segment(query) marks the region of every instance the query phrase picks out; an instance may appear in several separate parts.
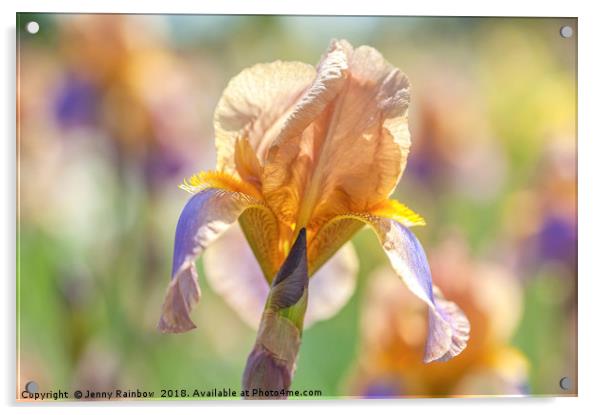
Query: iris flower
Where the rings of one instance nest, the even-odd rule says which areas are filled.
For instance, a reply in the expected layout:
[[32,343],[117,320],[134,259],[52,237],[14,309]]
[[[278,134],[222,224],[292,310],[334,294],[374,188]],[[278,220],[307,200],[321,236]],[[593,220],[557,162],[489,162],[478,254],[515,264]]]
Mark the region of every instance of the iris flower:
[[[404,171],[410,146],[410,136],[408,128],[409,82],[405,75],[385,60],[377,50],[363,45],[355,49],[345,40],[334,40],[316,67],[298,62],[276,62],[256,65],[244,70],[230,81],[217,106],[214,117],[217,164],[216,171],[202,172],[185,181],[181,187],[193,194],[183,210],[176,228],[172,274],[158,328],[165,332],[182,332],[195,328],[190,312],[200,297],[195,261],[208,246],[238,222],[263,273],[263,280],[256,283],[269,288],[255,345],[248,359],[243,381],[245,387],[289,388],[294,371],[308,300],[312,303],[309,279],[316,278],[322,266],[342,248],[358,230],[367,225],[375,232],[394,269],[408,289],[428,306],[429,331],[424,358],[424,362],[445,361],[460,353],[466,346],[470,326],[463,313],[453,302],[447,301],[433,284],[425,252],[409,227],[425,224],[423,219],[403,204],[389,198]],[[234,248],[227,262],[236,263],[239,259]],[[336,285],[331,284],[328,289],[337,291]]]

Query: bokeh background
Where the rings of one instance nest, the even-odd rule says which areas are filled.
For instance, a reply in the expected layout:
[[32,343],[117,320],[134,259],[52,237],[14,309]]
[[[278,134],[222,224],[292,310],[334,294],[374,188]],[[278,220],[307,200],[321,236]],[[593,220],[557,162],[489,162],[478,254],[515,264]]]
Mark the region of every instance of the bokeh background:
[[[391,271],[375,237],[366,229],[352,240],[361,259],[357,291],[338,315],[305,331],[293,389],[322,390],[323,397],[464,396],[502,394],[563,395],[576,393],[577,234],[576,185],[576,19],[498,18],[75,15],[18,14],[18,48],[18,390],[33,379],[44,389],[84,389],[239,388],[242,371],[256,334],[206,284],[199,260],[202,300],[193,313],[198,329],[183,335],[164,335],[155,330],[169,276],[175,223],[189,195],[176,188],[183,178],[215,165],[211,114],[228,80],[248,65],[280,59],[317,63],[332,37],[373,46],[409,76],[413,88],[410,121],[413,143],[407,168],[394,196],[425,217],[429,226],[415,230],[429,256],[436,284],[467,312],[473,327],[467,351],[448,363],[421,364],[426,324],[423,306],[411,297]],[[562,38],[558,32],[563,24],[574,27],[573,38]],[[24,29],[32,19],[41,25],[35,36]],[[568,392],[558,386],[563,376],[571,380]]]

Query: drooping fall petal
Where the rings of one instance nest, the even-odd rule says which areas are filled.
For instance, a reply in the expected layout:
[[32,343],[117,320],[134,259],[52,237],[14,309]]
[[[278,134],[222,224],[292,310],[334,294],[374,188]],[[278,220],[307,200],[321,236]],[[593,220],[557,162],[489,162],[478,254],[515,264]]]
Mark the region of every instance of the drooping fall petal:
[[464,314],[453,302],[445,300],[438,289],[432,285],[431,273],[425,253],[419,241],[409,229],[392,219],[372,217],[369,222],[376,233],[390,261],[393,268],[403,281],[409,290],[429,306],[429,331],[424,359],[427,363],[433,361],[444,361],[459,354],[466,346],[469,337],[470,325]]
[[[410,230],[396,220],[366,213],[364,214],[349,214],[336,217],[323,226],[313,240],[308,249],[309,264],[322,262],[322,252],[331,252],[350,231],[356,231],[366,224],[375,231],[394,269],[411,292],[429,306],[429,333],[424,358],[425,362],[446,360],[458,354],[465,348],[469,337],[470,325],[463,312],[452,302],[445,299],[437,288],[433,286],[427,259],[422,246]],[[387,212],[410,226],[423,224],[423,219],[400,203],[395,210]]]
[[315,235],[310,233],[310,243],[308,247],[308,257],[310,272],[320,267],[347,241],[359,230],[365,225],[367,220],[372,216],[386,217],[395,220],[407,227],[420,226],[425,225],[424,219],[418,214],[403,204],[395,200],[388,199],[378,204],[371,210],[370,215],[364,214],[365,220],[358,220],[359,214],[340,215],[336,216],[320,227]]
[[172,271],[172,278],[167,291],[159,324],[159,329],[164,332],[183,332],[195,328],[190,316],[191,309],[199,301],[200,293],[195,261],[207,246],[217,238],[233,223],[237,220],[241,213],[260,202],[245,194],[221,189],[210,188],[201,191],[192,197],[184,208],[179,219],[176,230]]
[[[204,269],[207,280],[212,289],[221,296],[243,321],[253,328],[257,329],[269,291],[269,285],[239,226],[235,224],[207,248],[203,256]],[[303,327],[308,328],[316,322],[331,318],[345,305],[353,293],[357,282],[358,262],[357,256],[351,243],[347,243],[314,274],[310,277],[308,305]],[[236,252],[236,261],[232,260],[232,252]]]

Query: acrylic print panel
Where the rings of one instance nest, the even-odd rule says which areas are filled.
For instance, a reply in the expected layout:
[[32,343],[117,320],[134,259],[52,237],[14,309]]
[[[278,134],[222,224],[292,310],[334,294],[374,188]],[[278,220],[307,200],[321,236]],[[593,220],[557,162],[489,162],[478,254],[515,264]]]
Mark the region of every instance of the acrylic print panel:
[[297,399],[492,396],[575,396],[577,392],[576,64],[577,19],[570,18],[488,18],[40,14],[18,13],[18,148],[17,399],[23,401],[153,399]]

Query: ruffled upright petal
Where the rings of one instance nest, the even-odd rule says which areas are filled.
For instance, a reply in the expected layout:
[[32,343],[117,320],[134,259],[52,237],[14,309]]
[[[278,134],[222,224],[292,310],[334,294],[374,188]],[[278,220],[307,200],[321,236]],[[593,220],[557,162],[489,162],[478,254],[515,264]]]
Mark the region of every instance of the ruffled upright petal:
[[263,190],[267,201],[281,220],[315,229],[334,216],[351,211],[365,211],[388,197],[395,187],[404,169],[410,145],[410,138],[407,126],[407,110],[409,103],[409,83],[405,75],[386,61],[375,49],[364,46],[355,49],[345,41],[333,41],[329,50],[318,65],[316,78],[299,100],[285,122],[268,153],[263,174]]
[[259,162],[263,162],[267,150],[274,140],[297,101],[310,85],[315,76],[315,69],[310,65],[298,62],[287,62],[277,61],[272,63],[258,64],[244,70],[229,82],[215,110],[214,119],[217,153],[217,168],[232,173],[236,172],[235,152],[237,140],[245,138],[256,154]]
[[263,192],[267,202],[283,222],[291,224],[295,222],[304,192],[316,163],[316,152],[326,132],[324,127],[330,112],[327,108],[344,87],[348,71],[347,55],[344,50],[333,46],[324,56],[318,66],[316,77],[294,106],[269,150],[262,179]]
[[308,193],[311,199],[313,192],[312,187],[317,189],[319,195],[313,208],[313,220],[319,224],[325,218],[351,211],[366,211],[375,204],[387,198],[395,188],[405,166],[410,146],[410,137],[407,125],[407,112],[410,96],[408,79],[403,73],[385,60],[380,53],[371,47],[361,46],[354,50],[345,41],[334,42],[348,53],[349,73],[344,87],[333,105],[332,113],[327,122],[327,132],[320,147],[320,163],[316,166]]
[[207,246],[217,238],[233,223],[237,220],[241,213],[260,202],[245,194],[221,189],[210,188],[201,191],[193,196],[188,202],[181,213],[176,230],[172,271],[172,278],[165,297],[162,314],[158,326],[162,332],[184,332],[196,327],[192,321],[190,315],[191,309],[200,300],[200,291],[195,261]]

